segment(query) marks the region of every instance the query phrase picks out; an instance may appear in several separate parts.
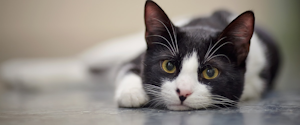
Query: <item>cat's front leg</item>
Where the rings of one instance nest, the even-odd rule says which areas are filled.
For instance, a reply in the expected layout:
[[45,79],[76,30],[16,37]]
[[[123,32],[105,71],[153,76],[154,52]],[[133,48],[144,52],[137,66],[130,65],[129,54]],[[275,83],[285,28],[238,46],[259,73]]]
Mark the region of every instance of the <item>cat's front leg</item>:
[[117,102],[119,107],[140,107],[145,104],[146,104],[149,99],[146,93],[143,88],[142,84],[142,80],[140,76],[134,73],[128,73],[118,82],[115,94],[115,99]]

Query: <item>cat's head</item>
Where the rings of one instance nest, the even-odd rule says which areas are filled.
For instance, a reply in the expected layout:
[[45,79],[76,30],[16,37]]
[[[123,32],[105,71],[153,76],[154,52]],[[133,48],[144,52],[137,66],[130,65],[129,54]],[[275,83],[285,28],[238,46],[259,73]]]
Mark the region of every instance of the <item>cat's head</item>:
[[143,70],[142,74],[144,88],[151,99],[148,104],[154,107],[164,107],[173,110],[184,110],[208,108],[208,107],[231,106],[235,104],[239,99],[243,91],[245,68],[245,61],[249,52],[250,42],[254,28],[254,14],[250,11],[245,12],[239,16],[224,28],[220,30],[213,29],[196,26],[190,26],[176,27],[169,19],[162,9],[155,3],[151,1],[147,1],[145,7],[145,22],[146,28],[145,37],[147,44],[147,48],[143,64]]

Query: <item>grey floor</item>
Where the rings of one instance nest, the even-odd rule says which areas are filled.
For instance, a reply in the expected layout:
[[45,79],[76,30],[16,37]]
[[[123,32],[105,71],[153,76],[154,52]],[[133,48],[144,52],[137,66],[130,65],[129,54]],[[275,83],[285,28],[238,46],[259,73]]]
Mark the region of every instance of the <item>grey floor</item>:
[[265,99],[255,102],[250,102],[241,104],[236,108],[218,109],[191,111],[171,111],[143,108],[135,109],[117,108],[117,107],[113,100],[113,86],[106,84],[92,84],[85,86],[69,87],[54,91],[41,92],[35,91],[24,91],[19,90],[3,92],[0,96],[0,125],[13,125],[17,124],[28,125],[39,125],[68,124],[72,125],[77,124],[88,124],[111,125],[117,124],[128,125],[186,125],[190,124],[213,125],[217,124],[240,125],[244,124],[251,125],[300,125],[300,92],[273,92],[268,94]]

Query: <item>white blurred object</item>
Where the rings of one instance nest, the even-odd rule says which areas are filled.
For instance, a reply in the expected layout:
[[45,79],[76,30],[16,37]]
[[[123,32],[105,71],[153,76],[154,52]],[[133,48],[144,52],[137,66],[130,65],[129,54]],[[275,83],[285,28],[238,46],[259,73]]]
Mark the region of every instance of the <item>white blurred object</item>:
[[111,78],[113,78],[117,70],[118,66],[125,62],[129,61],[137,56],[143,52],[146,47],[142,33],[136,33],[138,34],[129,35],[124,37],[120,37],[116,39],[107,40],[86,51],[73,58],[57,59],[43,58],[45,59],[18,59],[10,60],[1,64],[0,69],[0,74],[1,80],[13,87],[24,87],[32,89],[50,89],[68,85],[81,84],[86,83],[90,77],[88,70],[91,68],[104,69]]
[[105,41],[84,52],[79,55],[79,59],[84,62],[84,63],[90,67],[92,67],[102,69],[107,69],[117,65],[123,64],[125,62],[129,61],[133,59],[142,53],[146,48],[146,44],[144,38],[143,32],[139,32],[141,33],[138,33],[122,37],[120,37],[113,39]]
[[10,84],[10,86],[15,87],[23,86],[24,87],[33,89],[38,88],[51,88],[54,86],[62,86],[59,84],[73,84],[82,82],[86,80],[87,78],[86,66],[85,66],[79,61],[75,59],[20,59],[11,60],[6,62],[1,65],[1,77],[4,82]]
[[[52,59],[48,58],[40,59],[18,59],[10,60],[0,65],[0,79],[6,83],[13,87],[24,87],[32,89],[49,89],[56,88],[61,86],[87,83],[90,77],[89,69],[93,68],[101,70],[106,71],[104,77],[109,77],[108,80],[113,80],[117,73],[119,66],[133,59],[142,53],[146,48],[146,43],[144,37],[144,32],[137,33],[104,41],[100,43],[92,48],[85,51],[72,58],[58,59]],[[177,25],[181,25],[186,24],[192,18],[180,17],[174,19]]]

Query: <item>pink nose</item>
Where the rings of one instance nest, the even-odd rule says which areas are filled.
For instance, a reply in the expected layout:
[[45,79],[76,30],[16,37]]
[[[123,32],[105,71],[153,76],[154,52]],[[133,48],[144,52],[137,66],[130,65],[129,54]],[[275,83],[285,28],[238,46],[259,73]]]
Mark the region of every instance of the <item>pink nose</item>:
[[181,101],[182,103],[190,94],[191,96],[192,92],[191,90],[181,89],[177,88],[176,91],[179,97],[179,98]]

